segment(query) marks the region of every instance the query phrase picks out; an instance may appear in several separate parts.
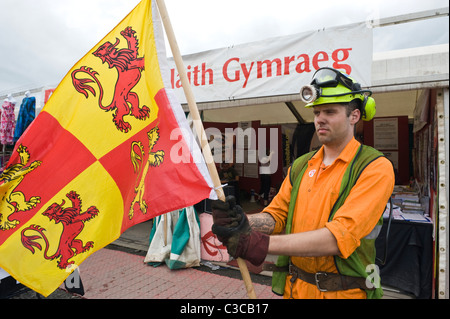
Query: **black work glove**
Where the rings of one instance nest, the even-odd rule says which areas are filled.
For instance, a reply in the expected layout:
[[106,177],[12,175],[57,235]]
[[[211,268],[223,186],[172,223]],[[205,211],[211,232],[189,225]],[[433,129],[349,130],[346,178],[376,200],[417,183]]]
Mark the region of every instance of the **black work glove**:
[[242,220],[245,215],[239,205],[236,205],[235,196],[227,196],[225,202],[220,200],[212,201],[212,210],[213,224],[212,229],[213,233],[217,235],[218,239],[223,243],[227,242],[228,238],[232,236],[233,232],[239,225],[243,226],[245,225],[241,225]]
[[260,265],[266,258],[268,250],[269,236],[259,232],[252,231],[247,218],[241,207],[235,204],[235,200],[233,196],[228,196],[225,202],[218,200],[212,202],[213,222],[212,231],[227,248],[228,252],[232,257],[236,258],[240,257],[249,261],[256,266]]

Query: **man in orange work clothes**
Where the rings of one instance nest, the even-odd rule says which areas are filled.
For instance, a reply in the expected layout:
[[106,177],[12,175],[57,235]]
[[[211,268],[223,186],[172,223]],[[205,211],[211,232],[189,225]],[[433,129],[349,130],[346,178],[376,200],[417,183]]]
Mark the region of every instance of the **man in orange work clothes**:
[[[303,87],[300,92],[308,108],[313,108],[316,132],[322,146],[318,151],[303,155],[294,162],[276,197],[261,213],[248,216],[228,197],[226,202],[217,201],[213,202],[213,231],[226,246],[231,256],[245,259],[256,265],[260,265],[268,254],[280,255],[273,279],[273,291],[287,298],[381,298],[382,293],[375,263],[375,240],[381,228],[384,209],[393,190],[395,178],[392,164],[383,154],[370,147],[360,144],[354,137],[355,126],[360,119],[371,120],[375,113],[375,102],[369,90],[362,90],[360,85],[344,74],[332,68],[321,68],[314,74],[311,85]],[[281,288],[276,286],[281,279]]]

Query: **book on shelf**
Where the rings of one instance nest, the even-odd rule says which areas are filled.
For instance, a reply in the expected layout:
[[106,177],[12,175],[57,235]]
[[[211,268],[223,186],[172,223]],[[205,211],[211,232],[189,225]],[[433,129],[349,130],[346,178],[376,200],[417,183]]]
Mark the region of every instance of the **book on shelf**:
[[407,221],[420,222],[431,222],[430,219],[422,214],[418,213],[408,213],[402,212],[402,218]]
[[419,202],[420,200],[418,194],[412,194],[396,193],[398,194],[394,194],[394,198],[397,199],[405,201]]
[[404,201],[399,205],[405,208],[422,208],[422,204],[418,202]]

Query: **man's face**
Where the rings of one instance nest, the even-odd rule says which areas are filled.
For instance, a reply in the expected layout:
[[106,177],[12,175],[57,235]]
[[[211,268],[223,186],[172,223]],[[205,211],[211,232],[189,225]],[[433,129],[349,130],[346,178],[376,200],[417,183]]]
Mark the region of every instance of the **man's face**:
[[338,145],[344,142],[346,143],[353,135],[353,128],[359,118],[358,114],[355,113],[360,111],[358,110],[353,111],[348,117],[345,110],[347,110],[346,106],[338,104],[328,104],[324,105],[314,106],[314,122],[318,139],[322,144],[331,146],[334,145]]

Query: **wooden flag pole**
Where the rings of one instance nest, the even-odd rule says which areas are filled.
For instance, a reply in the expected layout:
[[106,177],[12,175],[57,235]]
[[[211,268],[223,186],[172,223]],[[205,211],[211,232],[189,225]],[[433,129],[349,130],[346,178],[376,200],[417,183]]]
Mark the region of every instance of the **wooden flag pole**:
[[[202,151],[218,197],[220,200],[225,201],[225,197],[213,158],[211,151],[201,120],[197,106],[182,58],[176,40],[175,36],[165,4],[164,0],[156,0],[160,14],[177,69],[179,73],[182,85],[187,101],[191,116],[192,117],[196,134],[200,140]],[[241,258],[237,258],[237,262],[246,287],[247,292],[249,299],[256,299],[256,296],[248,269],[245,261]]]

